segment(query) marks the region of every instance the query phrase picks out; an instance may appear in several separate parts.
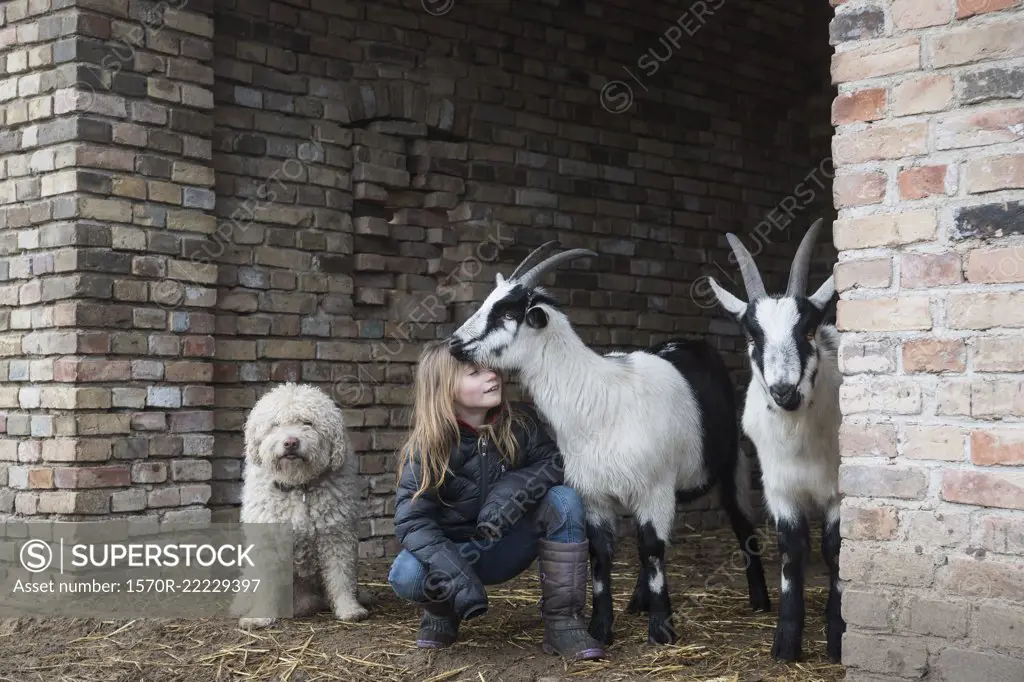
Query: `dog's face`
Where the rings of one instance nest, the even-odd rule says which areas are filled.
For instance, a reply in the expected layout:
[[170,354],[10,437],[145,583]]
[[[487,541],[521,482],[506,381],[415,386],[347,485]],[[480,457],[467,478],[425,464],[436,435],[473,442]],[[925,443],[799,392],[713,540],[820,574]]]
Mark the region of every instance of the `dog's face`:
[[245,453],[250,465],[262,468],[277,480],[291,484],[299,484],[314,478],[328,468],[340,468],[347,454],[348,444],[340,408],[324,393],[312,386],[287,384],[276,388],[263,396],[250,412],[245,429]]

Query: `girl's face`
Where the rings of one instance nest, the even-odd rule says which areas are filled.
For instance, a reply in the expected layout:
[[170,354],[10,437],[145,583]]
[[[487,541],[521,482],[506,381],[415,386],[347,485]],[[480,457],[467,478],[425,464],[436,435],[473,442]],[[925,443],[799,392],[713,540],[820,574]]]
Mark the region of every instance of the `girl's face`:
[[502,393],[501,376],[494,371],[469,364],[462,367],[456,399],[456,407],[466,411],[486,411],[500,404]]

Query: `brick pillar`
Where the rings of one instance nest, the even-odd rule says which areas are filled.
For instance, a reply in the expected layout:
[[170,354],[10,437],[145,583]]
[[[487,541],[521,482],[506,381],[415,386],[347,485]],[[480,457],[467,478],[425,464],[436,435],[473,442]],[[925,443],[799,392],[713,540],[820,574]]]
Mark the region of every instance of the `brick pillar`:
[[[216,266],[187,261],[193,240],[215,228],[211,136],[213,24],[200,1],[179,9],[113,1],[89,3],[89,9],[52,7],[50,2],[21,1],[6,3],[3,45],[15,38],[20,49],[6,54],[7,80],[0,82],[7,123],[1,136],[0,197],[6,276],[4,305],[19,307],[3,312],[5,353],[0,404],[6,410],[7,439],[0,448],[5,483],[15,490],[15,511],[27,515],[60,515],[67,519],[146,513],[168,520],[207,519],[213,422],[212,367]],[[11,512],[10,492],[0,493],[0,512]]]
[[1019,3],[893,1],[871,6],[839,4],[831,32],[838,49],[831,68],[841,91],[834,104],[837,221],[833,236],[840,253],[838,323],[844,334],[840,362],[844,373],[841,486],[843,494],[841,576],[845,583],[843,611],[849,624],[843,652],[849,681],[929,677],[942,681],[1024,679],[1024,642],[1020,627],[1024,588],[1024,427],[1024,352],[1024,108],[1020,101],[1020,58],[1024,56],[1024,9]]

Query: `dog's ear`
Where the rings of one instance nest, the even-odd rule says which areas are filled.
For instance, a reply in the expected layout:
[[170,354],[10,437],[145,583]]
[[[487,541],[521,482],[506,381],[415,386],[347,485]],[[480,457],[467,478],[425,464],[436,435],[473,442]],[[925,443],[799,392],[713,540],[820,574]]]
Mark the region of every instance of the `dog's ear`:
[[335,469],[341,469],[346,462],[351,456],[352,447],[345,423],[343,412],[339,406],[332,402],[327,414],[322,416],[315,423],[315,427],[329,443],[329,450],[330,466]]
[[258,419],[251,412],[244,428],[244,456],[246,461],[257,466],[261,464],[259,460],[259,445],[261,440],[258,425]]

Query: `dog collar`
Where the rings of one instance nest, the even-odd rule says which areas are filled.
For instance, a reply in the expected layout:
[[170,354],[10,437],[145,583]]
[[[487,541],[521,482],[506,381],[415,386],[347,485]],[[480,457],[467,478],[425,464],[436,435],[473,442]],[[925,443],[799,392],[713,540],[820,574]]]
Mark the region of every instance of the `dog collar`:
[[316,477],[305,483],[293,485],[285,484],[275,480],[273,484],[278,490],[285,493],[289,493],[298,490],[302,490],[303,498],[305,502],[306,495],[309,490],[323,481],[331,472],[327,470]]

